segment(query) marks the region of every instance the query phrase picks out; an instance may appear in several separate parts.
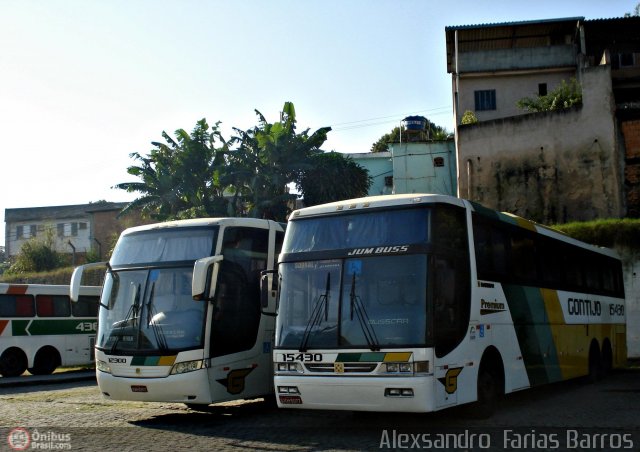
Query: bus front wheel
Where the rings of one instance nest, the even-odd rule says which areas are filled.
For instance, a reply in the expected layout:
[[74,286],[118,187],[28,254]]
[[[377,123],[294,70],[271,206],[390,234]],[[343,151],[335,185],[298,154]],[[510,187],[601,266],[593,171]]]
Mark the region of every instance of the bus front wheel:
[[27,368],[27,358],[23,351],[17,348],[8,348],[0,357],[0,373],[5,377],[15,377],[23,374]]

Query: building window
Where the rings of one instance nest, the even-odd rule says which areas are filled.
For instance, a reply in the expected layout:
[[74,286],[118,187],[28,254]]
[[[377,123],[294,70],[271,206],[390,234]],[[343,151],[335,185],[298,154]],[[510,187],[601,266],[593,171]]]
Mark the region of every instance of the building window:
[[547,83],[539,83],[538,86],[538,95],[541,96],[546,96],[548,91],[547,90]]
[[496,110],[496,90],[480,90],[474,91],[475,103],[475,110],[478,111]]
[[58,223],[57,226],[57,233],[58,237],[64,237],[65,228],[65,224],[63,223]]
[[442,157],[437,157],[433,159],[433,163],[434,167],[444,167],[444,158]]
[[612,69],[617,69],[635,66],[635,59],[633,53],[620,53],[612,55]]
[[32,237],[36,237],[37,233],[37,226],[35,225],[19,225],[16,229],[16,233],[17,239],[28,239]]
[[393,176],[385,176],[384,179],[384,185],[387,187],[392,187],[393,185]]

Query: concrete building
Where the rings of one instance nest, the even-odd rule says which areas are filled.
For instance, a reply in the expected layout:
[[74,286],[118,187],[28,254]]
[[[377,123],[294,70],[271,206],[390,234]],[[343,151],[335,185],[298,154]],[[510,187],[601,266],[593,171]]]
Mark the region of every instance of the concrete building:
[[389,151],[361,154],[346,154],[362,167],[367,169],[372,180],[372,184],[369,190],[368,196],[391,194],[418,193],[434,193],[451,195],[455,196],[457,192],[455,147],[453,139],[442,141],[421,140],[389,143]]
[[24,243],[33,238],[51,238],[57,252],[69,255],[75,263],[79,263],[89,251],[93,251],[97,257],[104,258],[115,237],[126,227],[142,223],[137,215],[127,217],[120,219],[116,216],[127,203],[98,202],[89,204],[23,208],[5,209],[5,241],[6,255],[10,259],[16,256]]
[[[609,217],[621,217],[640,210],[640,171],[634,168],[640,161],[640,149],[633,145],[639,122],[640,18],[630,18],[586,21],[581,16],[563,19],[447,27],[447,69],[452,76],[459,196],[480,202],[489,207],[548,223]],[[579,82],[582,90],[582,103],[568,110],[532,114],[515,106],[519,99],[551,93],[563,80],[568,82],[573,77]],[[464,111],[473,111],[479,122],[467,125],[460,124]]]

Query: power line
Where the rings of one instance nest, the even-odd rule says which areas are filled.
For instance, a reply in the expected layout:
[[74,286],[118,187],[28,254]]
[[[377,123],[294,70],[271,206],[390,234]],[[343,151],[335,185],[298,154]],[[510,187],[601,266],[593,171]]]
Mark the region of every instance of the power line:
[[[430,112],[434,115],[439,115],[452,110],[450,106],[445,106],[432,109],[420,110],[407,113],[403,113],[392,115],[372,118],[360,120],[338,123],[331,125],[333,131],[343,131],[366,127],[398,122],[400,117],[401,118],[419,113],[425,113]],[[386,121],[378,121],[384,119]]]

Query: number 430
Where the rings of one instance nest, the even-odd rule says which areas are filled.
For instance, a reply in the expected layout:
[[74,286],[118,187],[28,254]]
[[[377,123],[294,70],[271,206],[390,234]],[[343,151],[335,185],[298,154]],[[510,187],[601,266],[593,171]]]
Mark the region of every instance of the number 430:
[[97,330],[97,321],[95,322],[84,322],[78,323],[78,324],[75,329],[80,331],[83,332],[96,332]]

